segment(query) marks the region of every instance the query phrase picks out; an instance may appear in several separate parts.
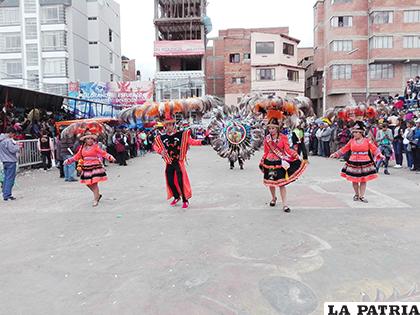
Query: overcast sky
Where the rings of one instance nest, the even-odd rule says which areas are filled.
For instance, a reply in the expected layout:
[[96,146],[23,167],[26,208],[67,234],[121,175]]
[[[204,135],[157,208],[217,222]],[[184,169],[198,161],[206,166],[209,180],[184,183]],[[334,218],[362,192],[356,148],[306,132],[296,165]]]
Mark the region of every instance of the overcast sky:
[[[213,30],[208,36],[217,36],[218,30],[229,28],[272,27],[281,26],[289,26],[290,30],[289,35],[301,40],[300,47],[313,46],[313,5],[317,0],[209,0],[207,15],[212,19]],[[141,70],[143,81],[153,77],[156,64],[153,55],[154,27],[153,23],[154,11],[154,0],[116,0],[121,5],[121,16],[122,54],[136,59],[137,68]]]

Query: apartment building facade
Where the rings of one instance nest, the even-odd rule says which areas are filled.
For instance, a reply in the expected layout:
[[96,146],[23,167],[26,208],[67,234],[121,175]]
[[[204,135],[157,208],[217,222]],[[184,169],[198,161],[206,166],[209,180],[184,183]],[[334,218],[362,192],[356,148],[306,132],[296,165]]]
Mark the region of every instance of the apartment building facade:
[[119,4],[111,0],[84,0],[80,1],[64,0],[6,0],[0,3],[0,83],[58,94],[67,94],[69,81],[112,81],[121,79],[121,57]]
[[136,64],[136,60],[135,59],[131,59],[125,56],[122,56],[121,65],[122,63],[122,71],[123,81],[133,81],[137,80]]
[[205,76],[205,63],[206,35],[210,30],[209,18],[206,16],[207,0],[186,0],[182,1],[164,0],[155,0],[155,16],[154,21],[156,33],[156,37],[154,45],[154,55],[156,58],[156,72],[155,76],[156,98],[158,101],[206,95]]
[[220,30],[218,38],[213,38],[213,46],[207,49],[206,58],[206,70],[207,86],[209,93],[224,97],[226,104],[231,105],[236,105],[244,95],[252,92],[261,93],[265,95],[275,95],[285,97],[296,97],[304,94],[304,68],[298,65],[297,46],[300,41],[289,36],[289,29],[285,27],[273,28],[235,29]]
[[319,82],[319,78],[323,77],[323,84],[319,85],[322,95],[323,108],[346,105],[353,100],[357,101],[371,101],[379,95],[391,95],[402,94],[407,80],[420,74],[420,2],[416,0],[318,0],[314,6],[314,74],[315,82]]

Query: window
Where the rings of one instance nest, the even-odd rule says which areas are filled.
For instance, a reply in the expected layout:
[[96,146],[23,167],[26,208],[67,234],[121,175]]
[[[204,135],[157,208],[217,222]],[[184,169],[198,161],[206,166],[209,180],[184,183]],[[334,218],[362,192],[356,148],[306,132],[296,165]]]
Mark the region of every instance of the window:
[[67,84],[49,84],[43,83],[43,90],[46,92],[55,94],[60,95],[67,95],[68,91],[68,87]]
[[271,80],[275,80],[275,69],[273,68],[270,68],[266,69],[257,69],[257,79],[258,81]]
[[336,16],[332,18],[331,19],[331,26],[334,27],[352,27],[352,16]]
[[274,46],[274,42],[256,42],[256,54],[274,54],[275,49]]
[[60,6],[56,5],[58,6],[41,6],[41,23],[44,24],[53,24],[64,23],[64,8]]
[[90,69],[99,69],[99,66],[90,66]]
[[27,62],[26,62],[28,66],[37,66],[38,64],[38,45],[36,44],[26,44],[26,48]]
[[25,23],[26,39],[37,39],[37,23],[36,18],[25,18]]
[[97,17],[88,17],[88,20],[97,20]]
[[299,72],[294,70],[287,70],[287,77],[289,81],[299,81]]
[[21,50],[21,37],[20,33],[0,33],[0,52],[20,52]]
[[24,12],[27,13],[36,13],[36,11],[37,1],[33,0],[25,0],[24,3]]
[[110,64],[113,64],[113,54],[111,51],[109,54],[109,60]]
[[38,90],[39,88],[39,74],[38,70],[28,70],[27,73],[27,80],[28,88],[35,90]]
[[230,63],[239,63],[240,61],[240,54],[238,53],[234,53],[236,54],[231,54],[229,55],[229,59]]
[[409,11],[404,11],[404,23],[420,23],[420,10],[411,10]]
[[50,51],[63,50],[65,49],[67,45],[66,40],[66,32],[64,31],[45,31],[47,32],[42,32],[42,50],[45,51]]
[[370,39],[370,47],[374,49],[391,48],[393,48],[393,37],[391,36],[375,36],[371,38]]
[[232,79],[232,83],[234,84],[241,85],[239,84],[244,84],[245,82],[245,77],[233,77]]
[[393,12],[391,11],[376,11],[372,13],[371,14],[370,19],[373,24],[389,24],[393,23]]
[[420,36],[404,36],[403,41],[403,47],[406,48],[420,48]]
[[243,58],[245,60],[250,60],[251,58],[251,54],[249,53],[244,53]]
[[417,76],[420,76],[420,63],[418,64],[409,64],[405,66],[406,76],[408,78],[413,78]]
[[338,52],[344,52],[353,50],[353,41],[351,40],[335,40],[330,43],[330,47],[331,51]]
[[44,76],[47,77],[63,77],[67,76],[67,60],[64,58],[50,58],[48,59],[44,59],[43,62]]
[[370,74],[370,79],[375,80],[386,79],[390,79],[394,78],[394,69],[392,64],[372,64],[369,66]]
[[294,56],[294,45],[292,44],[287,43],[283,43],[283,54],[287,55]]
[[335,80],[350,80],[352,77],[352,66],[350,65],[333,65],[332,68],[332,79]]
[[[110,82],[113,82],[114,80],[114,74],[110,74]],[[179,97],[178,96],[178,98],[179,98]]]
[[0,25],[3,26],[7,25],[8,26],[19,25],[20,23],[20,14],[19,7],[7,8],[9,7],[4,7],[0,8]]
[[22,64],[21,60],[17,59],[2,59],[4,60],[0,60],[0,77],[1,79],[12,78],[22,78]]
[[113,40],[113,32],[110,28],[109,30],[109,42],[112,42]]
[[420,75],[420,64],[409,64],[405,65],[406,78],[413,78]]
[[89,44],[92,45],[96,45],[99,43],[96,41],[90,41]]

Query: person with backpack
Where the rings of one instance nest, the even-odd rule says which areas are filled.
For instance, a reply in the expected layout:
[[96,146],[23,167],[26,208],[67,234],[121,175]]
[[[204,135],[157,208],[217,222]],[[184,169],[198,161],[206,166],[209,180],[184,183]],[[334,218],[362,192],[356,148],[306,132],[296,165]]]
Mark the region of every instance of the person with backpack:
[[389,162],[391,158],[393,152],[392,143],[394,138],[393,135],[392,130],[388,128],[388,124],[384,122],[381,126],[380,130],[378,130],[376,137],[376,141],[378,144],[381,152],[384,157],[384,159],[380,161],[379,160],[377,164],[377,168],[378,172],[382,164],[384,165],[384,174],[386,175],[390,175],[389,171],[388,170]]
[[113,138],[113,142],[115,147],[116,155],[116,159],[119,165],[122,166],[127,166],[127,161],[126,163],[127,157],[127,146],[128,148],[127,137],[120,131],[122,130],[117,130]]

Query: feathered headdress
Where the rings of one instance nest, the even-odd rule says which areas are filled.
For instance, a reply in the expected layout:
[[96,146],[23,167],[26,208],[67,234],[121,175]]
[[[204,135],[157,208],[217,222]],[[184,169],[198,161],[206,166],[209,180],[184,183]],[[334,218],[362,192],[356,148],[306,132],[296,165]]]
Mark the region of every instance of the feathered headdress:
[[367,106],[364,104],[358,104],[360,105],[352,106],[348,106],[337,113],[337,118],[342,120],[346,122],[350,122],[361,121],[368,119],[374,119],[378,116],[377,111],[375,107],[371,106]]
[[202,114],[211,111],[214,107],[223,105],[223,101],[217,97],[207,95],[202,97],[184,99],[161,102],[145,103],[146,104],[131,107],[120,112],[119,119],[126,123],[130,123],[131,121],[144,120],[158,120],[162,122],[175,122],[175,114],[181,114],[185,117],[187,117],[189,112],[193,111]]
[[95,121],[86,120],[86,121],[77,122],[73,123],[64,129],[61,133],[61,138],[70,137],[77,137],[81,140],[87,136],[96,137],[103,135],[108,135],[106,134],[112,133],[112,128],[105,124]]
[[279,97],[265,97],[261,95],[256,95],[254,101],[254,113],[258,114],[262,114],[264,118],[268,121],[267,126],[273,126],[280,127],[281,123],[291,127],[297,125],[299,114],[298,102],[295,100],[283,99]]

